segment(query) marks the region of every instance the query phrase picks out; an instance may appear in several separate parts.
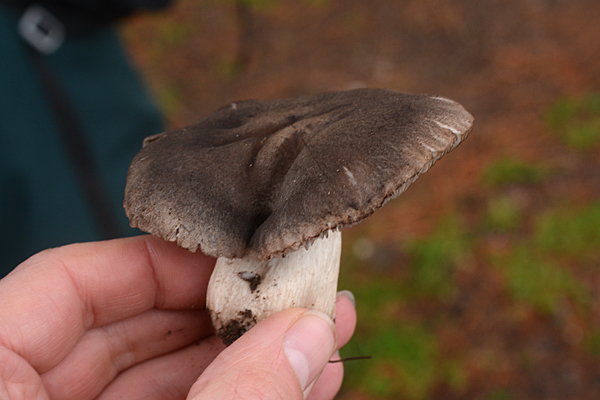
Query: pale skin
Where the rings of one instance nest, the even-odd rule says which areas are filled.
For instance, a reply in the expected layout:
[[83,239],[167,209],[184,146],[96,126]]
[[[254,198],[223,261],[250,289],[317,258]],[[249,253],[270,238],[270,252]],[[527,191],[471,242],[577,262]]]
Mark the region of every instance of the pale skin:
[[188,252],[158,238],[146,236],[134,238],[67,246],[43,252],[26,261],[0,282],[0,398],[13,400],[72,399],[226,399],[332,399],[339,389],[343,374],[342,363],[328,364],[327,360],[340,358],[335,352],[351,338],[356,322],[356,315],[351,299],[345,295],[338,296],[335,329],[328,317],[298,308],[281,311],[264,320],[227,348],[214,335],[209,315],[204,311],[207,285],[215,262],[212,258]]

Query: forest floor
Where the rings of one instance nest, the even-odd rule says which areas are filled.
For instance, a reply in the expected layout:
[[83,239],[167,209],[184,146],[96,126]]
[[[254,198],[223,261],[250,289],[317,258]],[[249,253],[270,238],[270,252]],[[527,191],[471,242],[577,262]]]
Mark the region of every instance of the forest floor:
[[139,16],[122,27],[124,40],[173,128],[189,124],[230,102],[250,98],[278,98],[363,87],[385,87],[401,91],[440,94],[458,101],[475,116],[475,126],[468,139],[414,183],[408,191],[362,223],[346,230],[340,287],[355,292],[359,314],[358,331],[341,356],[373,355],[373,359],[349,362],[339,399],[470,399],[493,400],[532,399],[600,399],[600,22],[600,2],[593,0],[252,0],[250,34],[240,41],[235,3],[222,0],[182,0],[160,14]]

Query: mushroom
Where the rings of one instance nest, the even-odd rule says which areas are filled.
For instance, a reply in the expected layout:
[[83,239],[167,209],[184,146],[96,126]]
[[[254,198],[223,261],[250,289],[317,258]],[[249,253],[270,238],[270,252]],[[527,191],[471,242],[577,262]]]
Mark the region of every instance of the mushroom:
[[190,126],[146,138],[140,151],[133,160],[128,173],[124,205],[132,226],[178,244],[182,247],[218,258],[208,289],[207,303],[217,334],[229,345],[259,321],[282,309],[300,307],[319,310],[334,318],[341,245],[341,229],[359,222],[402,192],[441,157],[459,144],[471,130],[473,118],[461,105],[447,98],[381,89],[360,89],[279,100],[249,100],[230,104]]

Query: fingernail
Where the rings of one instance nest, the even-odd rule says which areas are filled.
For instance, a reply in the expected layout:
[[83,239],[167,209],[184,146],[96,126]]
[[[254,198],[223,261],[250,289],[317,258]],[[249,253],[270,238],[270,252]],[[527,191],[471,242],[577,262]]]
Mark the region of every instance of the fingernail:
[[344,296],[350,300],[354,307],[356,307],[356,301],[354,296],[353,293],[348,290],[342,290],[344,291],[339,291],[337,294],[338,298],[340,296]]
[[336,349],[336,335],[334,329],[333,321],[328,317],[321,313],[313,311],[308,311],[290,328],[286,334],[284,341],[284,349],[287,356],[299,379],[303,392],[311,385],[320,374]]

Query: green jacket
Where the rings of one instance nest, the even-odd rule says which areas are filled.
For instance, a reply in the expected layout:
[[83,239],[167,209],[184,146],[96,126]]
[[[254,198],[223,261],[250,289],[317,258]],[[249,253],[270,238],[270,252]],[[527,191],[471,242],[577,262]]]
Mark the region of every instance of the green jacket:
[[[0,3],[0,48],[2,52],[0,63],[0,278],[29,256],[44,249],[70,243],[103,239],[93,218],[89,202],[79,182],[75,167],[68,153],[54,114],[42,89],[42,83],[26,44],[17,32],[19,13]],[[113,29],[106,27],[83,37],[68,37],[59,50],[45,58],[47,63],[59,79],[84,128],[85,136],[91,150],[92,160],[110,204],[111,212],[116,216],[122,236],[136,234],[130,227],[122,209],[123,193],[128,165],[141,146],[143,137],[162,131],[160,115],[131,66]]]

